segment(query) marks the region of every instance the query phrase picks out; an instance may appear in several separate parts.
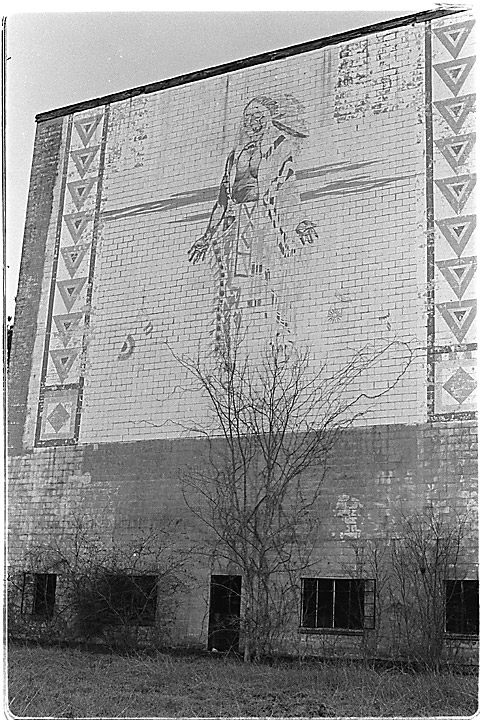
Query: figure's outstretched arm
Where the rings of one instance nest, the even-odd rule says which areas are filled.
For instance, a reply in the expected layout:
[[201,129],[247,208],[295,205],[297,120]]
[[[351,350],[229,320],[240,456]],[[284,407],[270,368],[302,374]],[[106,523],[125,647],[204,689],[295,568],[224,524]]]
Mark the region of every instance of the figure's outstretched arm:
[[189,261],[195,264],[204,260],[212,238],[222,220],[226,210],[217,202],[216,202],[213,208],[207,228],[202,236],[193,243],[189,249],[188,254]]
[[189,261],[194,264],[203,261],[210,244],[211,239],[224,219],[228,204],[229,196],[229,174],[233,161],[233,151],[227,158],[224,174],[220,185],[218,197],[213,208],[204,234],[193,243],[188,252]]

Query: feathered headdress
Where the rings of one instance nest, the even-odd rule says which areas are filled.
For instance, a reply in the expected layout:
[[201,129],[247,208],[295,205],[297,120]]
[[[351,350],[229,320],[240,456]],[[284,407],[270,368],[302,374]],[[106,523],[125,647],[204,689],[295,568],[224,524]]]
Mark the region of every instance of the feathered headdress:
[[256,96],[251,102],[257,102],[267,107],[271,115],[272,124],[279,129],[289,134],[300,138],[304,138],[308,137],[308,130],[304,116],[305,108],[293,95],[286,94],[275,96],[274,95]]

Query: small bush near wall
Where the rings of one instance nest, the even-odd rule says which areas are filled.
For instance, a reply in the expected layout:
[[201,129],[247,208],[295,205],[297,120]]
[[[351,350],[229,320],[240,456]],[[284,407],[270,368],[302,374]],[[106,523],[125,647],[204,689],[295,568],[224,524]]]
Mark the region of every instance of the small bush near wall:
[[[462,552],[463,540],[467,533],[469,524],[475,522],[473,518],[462,516],[450,517],[433,509],[397,517],[397,537],[389,539],[362,540],[355,545],[357,564],[356,572],[363,576],[373,578],[376,586],[375,625],[374,630],[365,630],[363,637],[363,649],[365,657],[383,656],[436,670],[440,665],[469,663],[476,655],[478,647],[478,581],[475,568],[464,564]],[[471,573],[470,579],[464,578]]]
[[106,541],[94,525],[76,521],[69,536],[50,544],[34,547],[27,553],[22,567],[10,568],[8,581],[8,632],[10,637],[52,642],[65,640],[102,642],[111,647],[124,650],[144,645],[164,646],[169,643],[174,622],[178,593],[186,589],[188,582],[186,570],[187,548],[181,544],[182,535],[176,527],[175,539],[169,523],[164,524],[161,531],[152,528],[127,541]]

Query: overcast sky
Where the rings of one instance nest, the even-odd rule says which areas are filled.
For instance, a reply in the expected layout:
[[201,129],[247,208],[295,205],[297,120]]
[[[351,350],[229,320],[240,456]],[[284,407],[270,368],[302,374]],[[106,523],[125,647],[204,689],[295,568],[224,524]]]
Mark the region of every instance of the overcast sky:
[[[44,111],[272,50],[335,34],[410,13],[430,9],[434,4],[408,1],[395,3],[389,1],[365,3],[363,11],[352,10],[352,3],[335,2],[336,12],[315,12],[301,0],[293,5],[302,11],[276,11],[260,1],[230,6],[230,12],[208,11],[216,5],[200,4],[201,12],[96,12],[66,13],[46,12],[7,14],[6,74],[7,130],[7,313],[13,315],[35,129],[35,115]],[[87,10],[105,5],[84,0],[79,6]],[[269,11],[236,11],[251,6]],[[174,6],[180,10],[186,5],[180,0]],[[15,12],[25,7],[17,1]],[[141,1],[134,6],[142,10]]]

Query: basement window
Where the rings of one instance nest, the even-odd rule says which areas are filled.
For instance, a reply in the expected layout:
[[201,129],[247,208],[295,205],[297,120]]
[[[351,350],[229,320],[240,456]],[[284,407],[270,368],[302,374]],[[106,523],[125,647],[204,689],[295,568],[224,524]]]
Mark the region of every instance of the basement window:
[[302,582],[302,596],[301,629],[310,629],[337,630],[341,631],[350,630],[355,631],[374,628],[375,607],[375,584],[374,580],[304,578]]
[[468,635],[478,635],[479,629],[479,585],[478,580],[451,580],[446,583],[446,633]]
[[23,583],[21,613],[30,615],[39,620],[47,620],[52,618],[54,611],[57,575],[50,573],[33,573],[25,572],[23,578]]
[[105,578],[104,599],[104,606],[102,614],[102,619],[105,624],[116,625],[153,625],[155,621],[157,598],[157,580],[156,576],[142,575],[131,576],[127,575],[112,575]]

